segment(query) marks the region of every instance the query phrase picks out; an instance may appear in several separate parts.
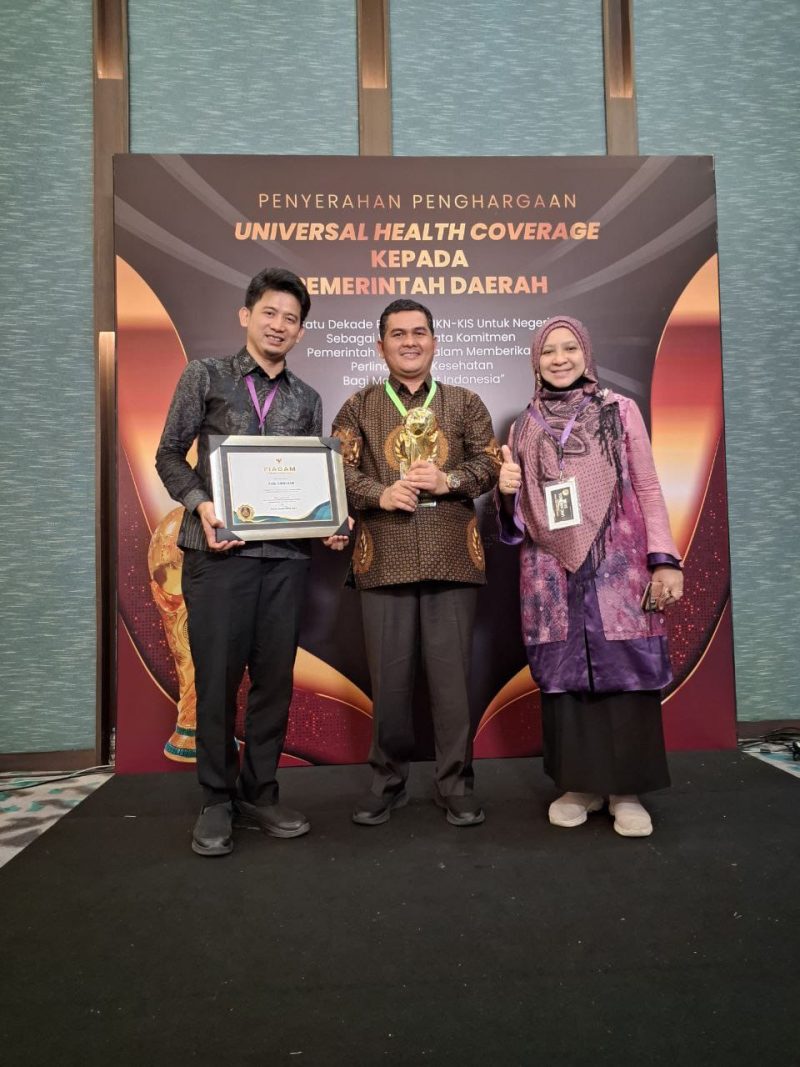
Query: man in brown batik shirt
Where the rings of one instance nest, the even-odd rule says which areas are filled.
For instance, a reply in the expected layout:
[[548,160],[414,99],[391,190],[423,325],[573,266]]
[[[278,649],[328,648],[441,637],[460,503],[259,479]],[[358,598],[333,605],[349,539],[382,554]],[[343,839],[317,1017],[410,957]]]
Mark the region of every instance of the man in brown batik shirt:
[[[352,819],[362,825],[386,823],[393,808],[405,805],[408,762],[414,746],[412,700],[418,648],[426,671],[436,747],[436,802],[446,810],[448,822],[459,827],[483,823],[484,813],[473,793],[472,747],[474,735],[468,701],[468,676],[477,587],[485,582],[485,562],[473,500],[494,487],[502,460],[487,408],[476,394],[460,387],[437,383],[430,374],[436,348],[431,311],[415,301],[403,299],[391,303],[380,316],[378,348],[389,369],[389,382],[364,388],[346,402],[334,421],[333,432],[342,442],[348,499],[356,518],[353,571],[361,596],[366,648],[372,684],[374,730],[369,760],[374,774],[370,792],[358,802]],[[426,460],[409,456],[407,412],[424,408],[433,413],[436,422],[424,433]]]

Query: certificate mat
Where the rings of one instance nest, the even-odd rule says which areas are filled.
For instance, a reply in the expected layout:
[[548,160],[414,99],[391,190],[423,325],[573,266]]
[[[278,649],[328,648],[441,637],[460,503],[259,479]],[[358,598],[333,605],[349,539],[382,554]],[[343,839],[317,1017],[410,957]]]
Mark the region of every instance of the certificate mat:
[[347,519],[347,510],[343,466],[336,439],[315,437],[212,435],[209,439],[212,492],[216,512],[235,539],[257,540],[306,537],[326,537],[339,531]]

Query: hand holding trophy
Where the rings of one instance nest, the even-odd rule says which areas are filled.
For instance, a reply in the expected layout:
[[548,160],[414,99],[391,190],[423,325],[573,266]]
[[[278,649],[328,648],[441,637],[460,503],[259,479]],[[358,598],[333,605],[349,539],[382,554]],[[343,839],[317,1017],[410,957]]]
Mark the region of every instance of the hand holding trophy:
[[447,491],[447,480],[437,465],[440,455],[440,442],[438,426],[435,415],[430,408],[418,407],[408,412],[402,428],[395,441],[394,451],[401,473],[401,478],[421,496],[417,503],[425,507],[435,506],[436,502],[430,499],[430,495],[440,495]]

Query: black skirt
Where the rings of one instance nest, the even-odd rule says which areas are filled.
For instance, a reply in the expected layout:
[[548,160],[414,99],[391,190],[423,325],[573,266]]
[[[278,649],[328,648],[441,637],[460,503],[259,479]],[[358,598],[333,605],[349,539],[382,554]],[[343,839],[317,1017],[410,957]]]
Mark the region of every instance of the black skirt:
[[610,795],[638,794],[667,787],[670,783],[663,733],[660,690],[606,693],[542,693],[542,714],[544,769],[560,790]]

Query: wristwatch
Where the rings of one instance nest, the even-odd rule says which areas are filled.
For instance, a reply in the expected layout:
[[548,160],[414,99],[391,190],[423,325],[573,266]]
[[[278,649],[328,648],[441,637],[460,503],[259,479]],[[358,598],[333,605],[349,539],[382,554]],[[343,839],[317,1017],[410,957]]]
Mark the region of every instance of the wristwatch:
[[447,486],[450,491],[456,491],[461,485],[461,479],[458,474],[451,472],[446,474],[446,480]]

